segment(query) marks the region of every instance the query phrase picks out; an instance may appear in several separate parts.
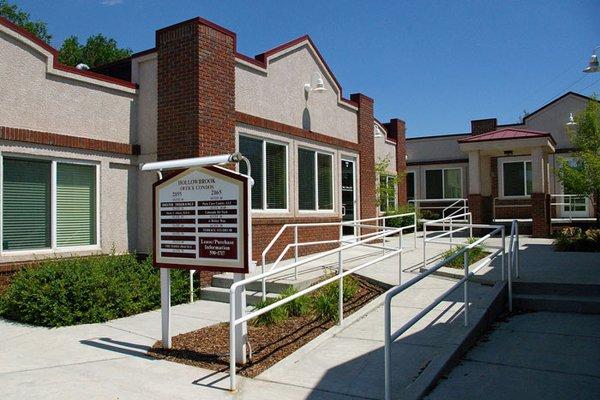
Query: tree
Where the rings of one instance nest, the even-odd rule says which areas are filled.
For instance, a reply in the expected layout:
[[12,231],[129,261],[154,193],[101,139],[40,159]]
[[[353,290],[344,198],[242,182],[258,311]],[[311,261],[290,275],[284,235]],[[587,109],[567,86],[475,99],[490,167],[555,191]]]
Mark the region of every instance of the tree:
[[116,41],[112,38],[108,38],[101,34],[97,34],[89,37],[84,45],[81,44],[76,36],[71,36],[66,39],[59,50],[59,61],[64,64],[74,66],[80,63],[84,63],[91,68],[110,63],[130,56],[133,52],[128,48],[119,48]]
[[388,173],[388,168],[390,164],[390,157],[387,155],[382,158],[379,158],[375,164],[375,169],[376,175],[379,179],[378,192],[376,201],[378,206],[380,206],[383,210],[387,210],[388,206],[388,199],[394,199],[396,195],[396,189],[403,175],[397,173],[395,174]]
[[575,117],[576,128],[567,130],[572,145],[576,148],[571,161],[563,158],[559,159],[559,166],[557,170],[557,175],[566,191],[583,195],[592,200],[597,225],[600,226],[600,104],[594,96],[588,103],[585,109]]
[[46,22],[40,21],[31,21],[30,14],[22,10],[15,4],[8,3],[6,0],[0,0],[0,15],[17,25],[20,26],[47,43],[50,43],[52,36],[48,31]]

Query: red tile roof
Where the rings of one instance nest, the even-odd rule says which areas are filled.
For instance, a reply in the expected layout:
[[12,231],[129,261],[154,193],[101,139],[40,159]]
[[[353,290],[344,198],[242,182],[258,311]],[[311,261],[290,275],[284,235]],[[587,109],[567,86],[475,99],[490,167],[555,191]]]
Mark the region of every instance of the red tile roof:
[[481,142],[485,141],[508,140],[532,138],[540,138],[547,137],[553,144],[557,144],[550,133],[546,132],[511,128],[507,128],[471,136],[465,138],[459,139],[458,142],[462,143]]

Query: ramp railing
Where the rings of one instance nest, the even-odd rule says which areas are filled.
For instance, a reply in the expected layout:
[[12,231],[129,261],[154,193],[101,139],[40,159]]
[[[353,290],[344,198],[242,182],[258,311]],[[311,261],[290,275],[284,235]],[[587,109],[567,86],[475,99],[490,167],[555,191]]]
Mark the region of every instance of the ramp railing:
[[[483,268],[491,264],[500,255],[503,271],[505,261],[504,257],[505,249],[504,226],[476,224],[468,224],[467,226],[483,229],[492,229],[489,233],[475,241],[463,247],[450,256],[438,262],[407,282],[393,288],[387,292],[384,304],[384,335],[385,339],[384,354],[385,399],[390,400],[392,380],[391,369],[391,344],[439,304],[451,293],[463,285],[464,311],[464,325],[468,326],[469,316],[469,299],[468,284],[470,279]],[[391,328],[391,301],[396,296],[446,265],[453,260],[463,256],[463,268],[464,276],[451,287],[438,297],[428,306],[419,312],[399,329],[392,333]],[[511,229],[511,247],[509,247],[509,258],[508,269],[507,279],[508,283],[509,309],[512,310],[512,266],[518,267],[518,230],[517,221],[513,221]],[[495,235],[499,235],[502,239],[500,248],[486,257],[469,266],[469,253],[475,246],[480,246]]]
[[[383,241],[381,247],[384,254],[374,259],[348,269],[344,271],[344,264],[343,251],[367,244],[375,246],[372,242],[376,242],[390,236],[400,234],[403,228],[388,228],[376,234],[349,244],[344,244],[337,248],[311,256],[288,265],[280,267],[233,283],[230,288],[230,366],[230,389],[234,391],[237,387],[236,366],[237,355],[236,350],[236,327],[241,324],[294,300],[299,297],[310,293],[337,280],[339,285],[338,310],[338,324],[343,324],[343,278],[365,268],[379,263],[391,257],[398,255],[399,284],[401,283],[402,261],[401,254],[403,250],[400,239],[397,248],[384,247]],[[241,293],[241,289],[254,282],[262,281],[285,270],[291,270],[299,266],[320,260],[331,255],[338,255],[338,267],[337,272],[334,276],[325,279],[309,287],[299,291],[285,298],[281,298],[266,306],[236,318],[236,303]]]

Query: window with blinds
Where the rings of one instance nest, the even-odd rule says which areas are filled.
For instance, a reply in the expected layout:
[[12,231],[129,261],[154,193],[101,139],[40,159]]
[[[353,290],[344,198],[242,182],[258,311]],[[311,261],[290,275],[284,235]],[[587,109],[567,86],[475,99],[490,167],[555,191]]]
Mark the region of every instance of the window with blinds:
[[299,210],[333,210],[333,172],[332,155],[301,148],[298,151],[298,174]]
[[[93,245],[97,244],[97,222],[96,218],[97,206],[96,180],[97,180],[96,166],[16,157],[3,157],[2,216],[2,251],[21,250],[34,250]],[[56,225],[52,225],[54,214]],[[56,197],[53,205],[53,191]],[[54,181],[57,187],[52,187]]]
[[[251,176],[254,181],[251,194],[252,209],[263,209],[263,147],[262,142],[263,141],[243,136],[239,136],[239,151],[249,160],[251,167]],[[244,174],[248,173],[246,165],[242,162],[240,165],[240,173]]]
[[3,213],[2,228],[3,250],[21,250],[51,248],[51,162],[27,159],[16,159],[4,157],[3,162]]
[[96,244],[96,167],[91,165],[57,163],[56,178],[56,241],[58,247],[80,246]]
[[[287,190],[288,185],[287,156],[287,146],[258,139],[248,137],[239,135],[239,149],[242,154],[249,159],[251,166],[251,175],[255,182],[252,191],[252,209],[287,209]],[[247,169],[244,163],[240,163],[240,172],[247,175]]]
[[315,194],[316,178],[315,163],[314,159],[315,155],[314,151],[303,149],[298,149],[298,187],[299,209],[302,210],[315,210],[316,208]]

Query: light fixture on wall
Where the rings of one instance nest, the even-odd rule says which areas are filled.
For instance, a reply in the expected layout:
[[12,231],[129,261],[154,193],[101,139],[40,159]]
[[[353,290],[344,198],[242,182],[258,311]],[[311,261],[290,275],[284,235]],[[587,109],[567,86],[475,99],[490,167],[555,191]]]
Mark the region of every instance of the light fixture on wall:
[[568,126],[576,126],[577,124],[577,123],[574,119],[574,117],[572,113],[570,113],[569,117],[569,121],[565,124]]
[[380,126],[374,125],[374,136],[375,138],[379,138],[383,137],[383,133],[379,127]]
[[315,72],[313,76],[314,80],[314,85],[313,87],[313,82],[309,83],[306,83],[304,86],[305,93],[307,94],[312,91],[313,92],[323,92],[327,90],[324,85],[324,81],[323,78],[320,73],[316,72]]
[[594,48],[593,53],[591,57],[587,67],[582,71],[586,73],[590,73],[599,72],[600,70],[600,66],[596,52],[596,50],[600,49],[600,45]]

